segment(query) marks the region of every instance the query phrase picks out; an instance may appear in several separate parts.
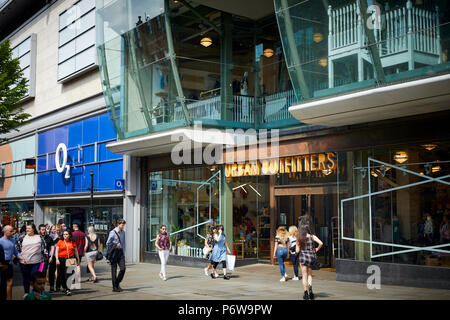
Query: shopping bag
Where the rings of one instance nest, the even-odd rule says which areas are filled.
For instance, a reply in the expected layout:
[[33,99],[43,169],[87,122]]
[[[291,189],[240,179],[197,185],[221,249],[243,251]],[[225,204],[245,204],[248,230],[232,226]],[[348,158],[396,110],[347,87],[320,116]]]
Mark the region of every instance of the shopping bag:
[[233,271],[235,266],[236,256],[234,255],[227,255],[226,259],[227,269],[231,271]]

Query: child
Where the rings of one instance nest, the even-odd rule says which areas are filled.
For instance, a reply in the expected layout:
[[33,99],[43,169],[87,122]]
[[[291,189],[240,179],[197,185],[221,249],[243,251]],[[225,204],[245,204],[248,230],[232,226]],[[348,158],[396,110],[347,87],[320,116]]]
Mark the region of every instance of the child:
[[50,293],[49,293],[44,290],[46,281],[46,277],[44,273],[40,272],[36,272],[31,275],[31,286],[34,288],[25,296],[24,300],[50,300],[52,299]]

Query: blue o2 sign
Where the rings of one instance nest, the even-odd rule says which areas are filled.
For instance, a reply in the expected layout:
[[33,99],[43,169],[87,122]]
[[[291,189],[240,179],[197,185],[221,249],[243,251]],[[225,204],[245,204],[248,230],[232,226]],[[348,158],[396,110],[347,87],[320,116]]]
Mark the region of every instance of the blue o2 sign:
[[118,190],[124,190],[124,179],[116,179],[115,182],[115,189]]
[[[55,166],[58,172],[61,173],[65,172],[64,178],[66,179],[70,179],[70,165],[67,164],[67,156],[68,158],[67,151],[67,147],[64,143],[60,143],[57,148],[56,150],[55,159]],[[60,154],[62,150],[62,162],[61,164]]]
[[37,195],[74,194],[86,192],[91,186],[91,172],[93,172],[94,188],[104,191],[125,190],[123,181],[121,189],[118,180],[123,180],[123,157],[108,151],[107,145],[117,139],[107,113],[87,118],[45,131],[38,133],[37,175]]

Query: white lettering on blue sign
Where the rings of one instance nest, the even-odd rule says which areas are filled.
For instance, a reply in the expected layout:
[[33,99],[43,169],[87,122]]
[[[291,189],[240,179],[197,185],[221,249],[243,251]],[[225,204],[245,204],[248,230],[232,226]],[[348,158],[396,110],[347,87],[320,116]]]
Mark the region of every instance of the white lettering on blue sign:
[[[57,148],[56,150],[55,159],[55,164],[56,168],[59,173],[63,173],[65,169],[66,171],[64,178],[68,179],[70,178],[70,165],[67,164],[67,158],[68,156],[67,151],[67,147],[64,143],[60,143]],[[62,150],[62,162],[61,164],[60,153]]]

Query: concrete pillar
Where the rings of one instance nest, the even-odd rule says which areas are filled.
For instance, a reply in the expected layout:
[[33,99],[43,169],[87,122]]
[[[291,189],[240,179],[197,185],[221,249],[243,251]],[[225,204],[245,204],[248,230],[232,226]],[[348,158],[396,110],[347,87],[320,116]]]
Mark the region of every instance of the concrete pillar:
[[140,201],[139,197],[140,193],[140,165],[139,158],[127,156],[124,156],[123,164],[124,164],[125,189],[124,200],[124,209],[123,216],[126,221],[126,225],[125,229],[126,233],[126,262],[139,262],[140,242]]
[[221,222],[224,226],[225,235],[227,236],[227,243],[232,253],[233,229],[233,193],[229,184],[225,182],[224,165],[222,168],[222,182],[221,180],[222,186],[222,210],[221,214],[222,220]]
[[232,72],[233,68],[232,63],[232,15],[228,13],[222,12],[221,16],[222,34],[220,42],[220,47],[221,53],[220,57],[221,67],[220,74],[221,80],[221,115],[222,113],[221,120],[232,120],[233,113],[233,103],[232,80]]

